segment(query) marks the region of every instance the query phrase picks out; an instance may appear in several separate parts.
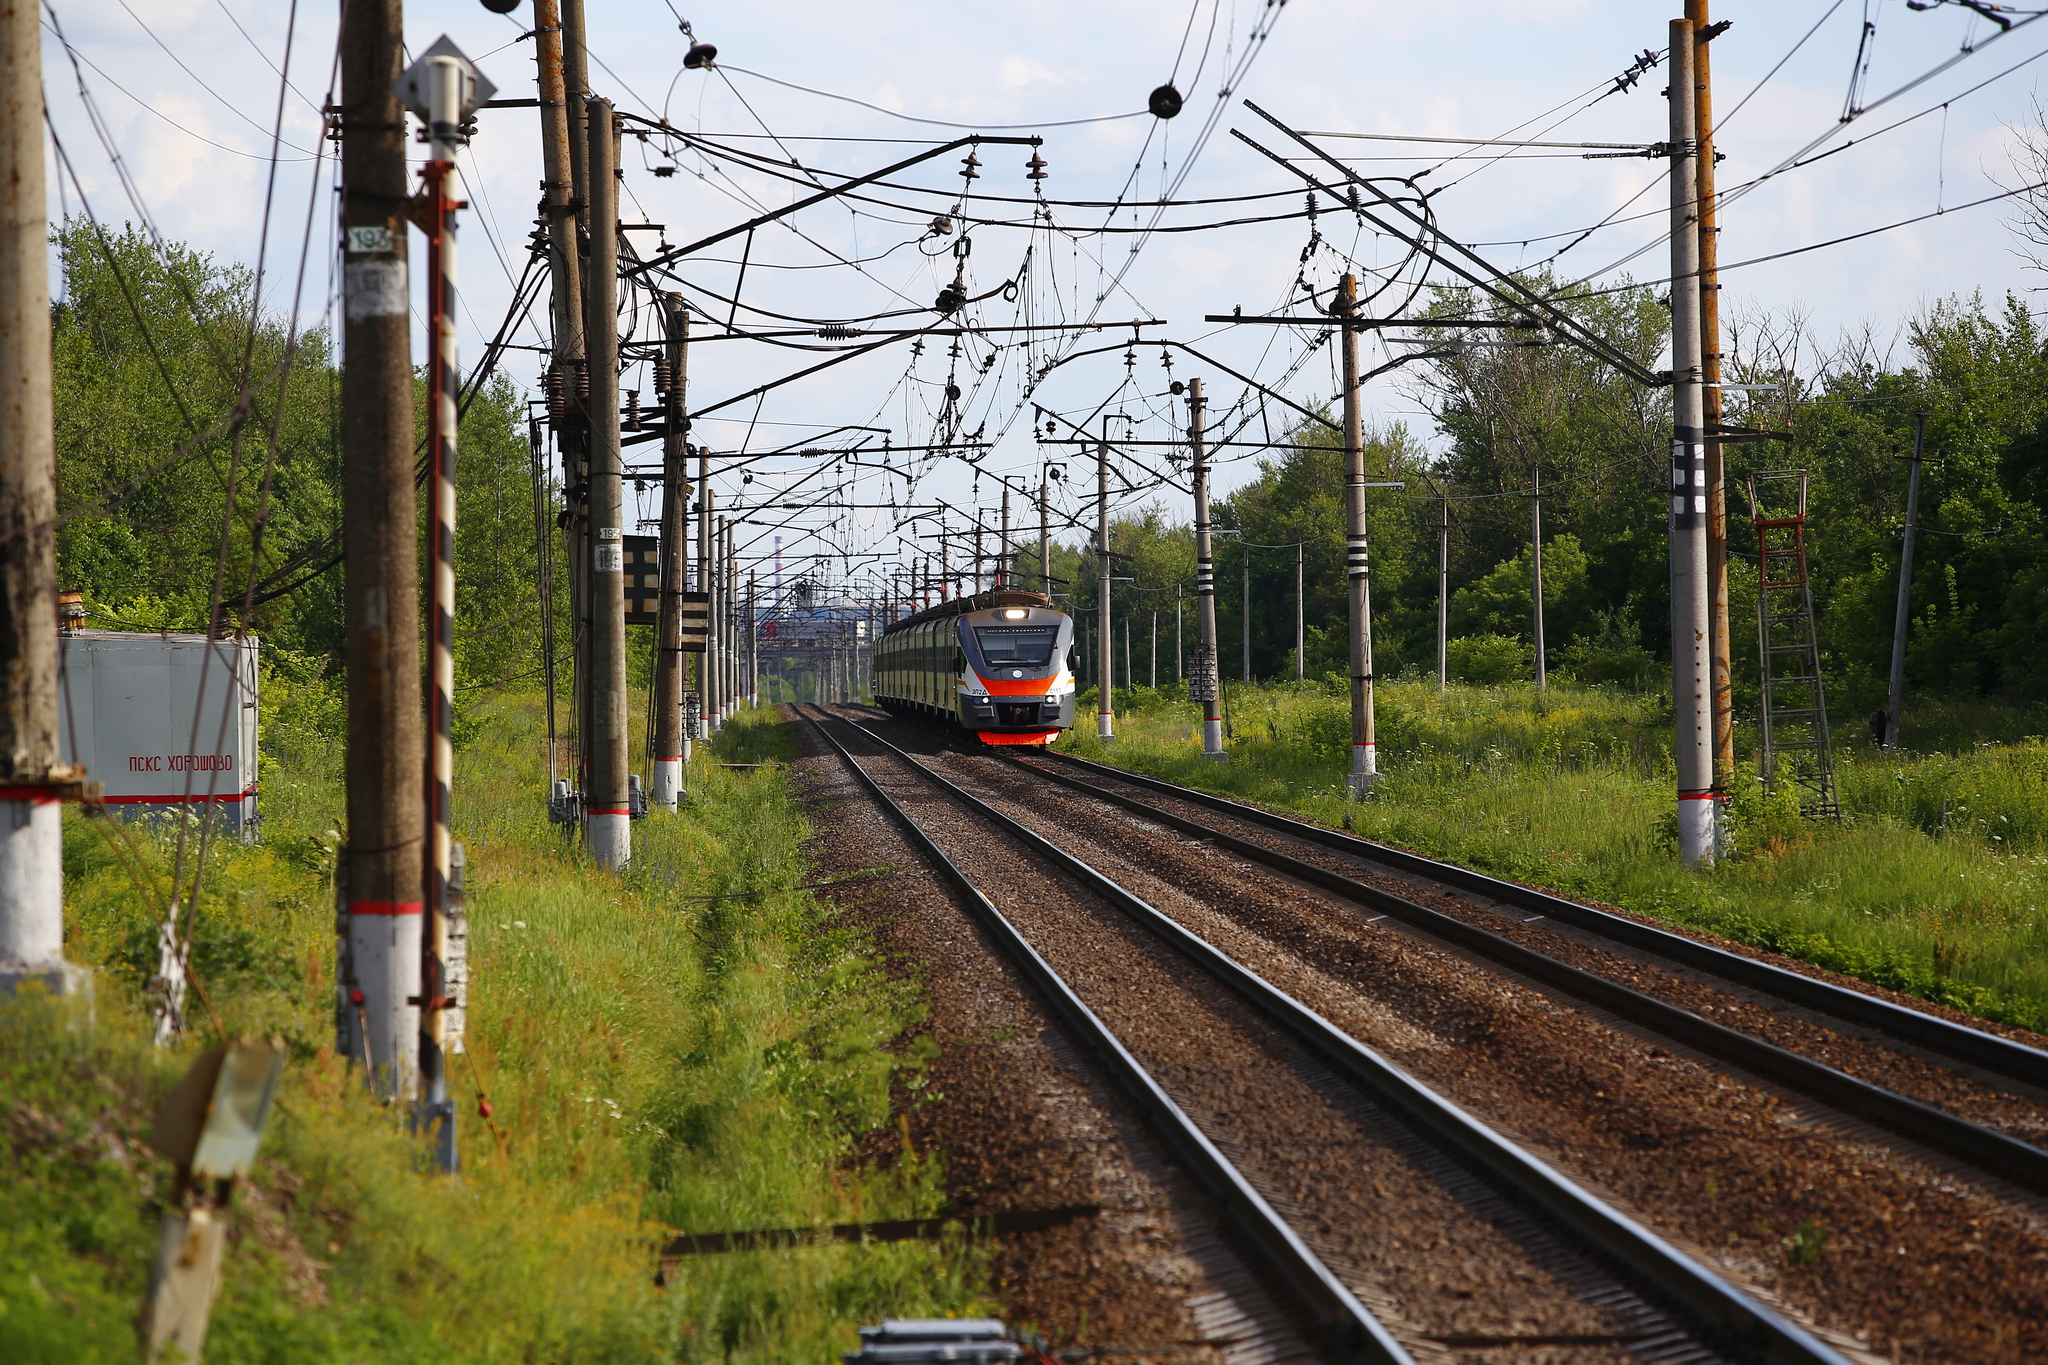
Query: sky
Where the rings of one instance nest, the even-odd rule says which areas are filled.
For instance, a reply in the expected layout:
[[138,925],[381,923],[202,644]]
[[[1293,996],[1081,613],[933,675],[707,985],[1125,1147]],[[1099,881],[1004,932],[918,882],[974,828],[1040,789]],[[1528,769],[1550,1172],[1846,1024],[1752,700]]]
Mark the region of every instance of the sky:
[[[1391,310],[1421,282],[1408,250],[1322,195],[1311,224],[1304,181],[1254,147],[1306,156],[1252,105],[1296,131],[1381,135],[1312,140],[1364,176],[1409,176],[1429,191],[1437,229],[1504,270],[1548,264],[1561,280],[1660,279],[1667,274],[1665,161],[1566,148],[1385,141],[1385,135],[1648,146],[1669,135],[1662,66],[1617,80],[1668,43],[1669,7],[1617,0],[1483,0],[1427,5],[1358,0],[938,4],[591,0],[591,86],[655,133],[625,140],[622,215],[641,251],[690,243],[969,133],[1041,137],[1045,179],[1027,179],[1028,146],[981,146],[968,200],[959,147],[889,176],[861,202],[840,197],[687,255],[669,281],[692,305],[691,440],[711,446],[720,504],[746,509],[748,555],[768,555],[781,534],[791,572],[822,552],[836,581],[937,548],[887,507],[944,501],[996,523],[1002,483],[1032,489],[1052,464],[1056,528],[1095,487],[1083,447],[1034,441],[1108,429],[1120,440],[1172,441],[1186,418],[1168,383],[1203,377],[1213,418],[1251,442],[1283,427],[1287,410],[1222,367],[1311,406],[1336,392],[1332,354],[1305,328],[1206,323],[1209,314],[1303,315],[1353,269]],[[2017,200],[1968,205],[2039,178],[2023,152],[2048,54],[2048,19],[2007,32],[1955,4],[1914,12],[1901,0],[1721,0],[1712,16],[1731,25],[1712,42],[1725,266],[1920,219],[1842,243],[1726,271],[1724,316],[1803,314],[1823,338],[1868,327],[1885,340],[1944,295],[2032,296],[2043,283],[2011,230]],[[265,271],[267,294],[306,327],[328,324],[335,283],[334,166],[319,115],[333,85],[336,5],[266,0],[49,0],[43,62],[53,129],[51,214],[148,221],[165,237]],[[534,109],[485,110],[463,161],[462,354],[469,364],[506,317],[536,212],[541,153]],[[498,16],[473,0],[420,0],[405,11],[411,52],[447,34],[508,99],[534,95],[530,3]],[[823,360],[816,328],[919,329],[957,268],[980,328],[1146,322],[1146,328],[993,333],[965,341],[898,341],[740,403],[729,399]],[[1112,479],[1117,503],[1190,515],[1170,446],[1125,446]],[[1366,386],[1367,419],[1434,439],[1429,416],[1399,369]],[[1256,475],[1257,449],[1219,449],[1218,492]],[[992,447],[973,459],[901,449],[979,433]],[[681,20],[719,52],[711,69],[685,69]],[[819,496],[881,508],[769,512],[762,503]],[[1171,82],[1186,102],[1170,121],[1144,113],[1149,91]],[[531,390],[541,356],[513,350],[504,373]],[[705,153],[658,131],[663,124],[758,160]],[[845,449],[865,440],[857,465],[777,448]],[[513,330],[519,345],[545,344],[539,309]],[[1368,365],[1402,349],[1369,343]]]

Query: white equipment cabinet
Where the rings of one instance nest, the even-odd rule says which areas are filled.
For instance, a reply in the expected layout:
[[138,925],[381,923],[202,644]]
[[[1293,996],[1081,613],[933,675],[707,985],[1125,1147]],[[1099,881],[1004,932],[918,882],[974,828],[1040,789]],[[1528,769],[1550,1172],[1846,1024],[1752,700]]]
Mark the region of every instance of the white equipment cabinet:
[[253,835],[257,821],[258,641],[198,635],[76,630],[60,636],[59,727],[63,761],[84,763],[88,780],[102,784],[106,804],[128,815],[182,805],[196,812],[211,805],[225,828]]

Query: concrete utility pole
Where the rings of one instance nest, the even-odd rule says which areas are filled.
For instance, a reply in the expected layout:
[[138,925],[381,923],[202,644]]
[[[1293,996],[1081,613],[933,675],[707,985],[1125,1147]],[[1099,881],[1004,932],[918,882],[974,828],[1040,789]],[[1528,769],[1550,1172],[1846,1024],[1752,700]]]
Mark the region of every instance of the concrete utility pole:
[[1132,665],[1130,619],[1127,614],[1122,624],[1123,659],[1124,665],[1124,684],[1127,690],[1135,689],[1135,676]]
[[[56,498],[43,99],[38,8],[18,2],[0,12],[0,121],[0,373],[0,603],[0,994],[11,993],[23,980],[36,979],[60,993],[83,989],[90,978],[63,960],[61,798],[83,775],[62,765],[58,723],[59,648],[55,542]],[[399,335],[403,347],[402,256]],[[395,174],[403,186],[402,159]]]
[[1449,499],[1447,493],[1441,500],[1439,535],[1439,590],[1437,608],[1437,689],[1441,694],[1447,688],[1447,630],[1449,565],[1448,561]]
[[[575,187],[570,141],[570,118],[565,70],[564,25],[561,0],[534,0],[543,168],[543,208],[548,224],[556,364],[566,373],[582,364],[584,354],[580,259],[576,232]],[[580,0],[568,0],[569,7],[580,10]]]
[[734,527],[732,518],[720,518],[718,556],[719,578],[719,604],[722,640],[720,690],[722,718],[728,720],[739,711],[737,614],[735,603],[737,577],[733,551]]
[[1174,675],[1177,683],[1184,681],[1184,649],[1183,628],[1184,606],[1184,583],[1175,582],[1176,598],[1174,652]]
[[1705,453],[1709,619],[1715,791],[1724,802],[1734,767],[1730,617],[1727,563],[1727,526],[1724,445],[1715,435],[1724,423],[1719,306],[1717,202],[1710,64],[1709,0],[1686,0],[1686,14],[1694,33],[1694,114],[1699,150],[1695,169],[1698,223],[1703,422],[1705,427]]
[[1042,470],[1038,499],[1039,525],[1039,565],[1040,591],[1050,599],[1052,592],[1050,568],[1049,515],[1049,500],[1048,479]]
[[1716,857],[1717,813],[1714,793],[1706,472],[1701,381],[1699,245],[1695,211],[1697,146],[1694,110],[1694,30],[1689,19],[1670,21],[1670,186],[1674,429],[1672,447],[1670,532],[1673,675],[1679,852],[1687,867],[1710,865]]
[[1886,710],[1884,746],[1891,750],[1898,747],[1903,703],[1905,654],[1910,618],[1910,595],[1913,560],[1916,542],[1919,498],[1924,454],[1925,412],[1916,412],[1914,441],[1896,601],[1894,637],[1891,654]]
[[1354,796],[1363,796],[1377,779],[1370,585],[1365,498],[1365,466],[1358,370],[1358,330],[1350,321],[1357,308],[1356,276],[1346,275],[1340,281],[1335,311],[1346,321],[1341,329],[1341,369],[1344,388],[1343,419],[1347,477],[1347,524],[1352,726],[1352,763],[1349,785]]
[[574,206],[578,222],[587,237],[591,220],[589,200],[590,182],[586,124],[588,119],[587,102],[591,92],[588,73],[588,52],[585,27],[584,0],[559,0],[565,93],[566,126],[572,183],[576,192]]
[[[560,0],[535,0],[535,35],[543,172],[543,210],[548,233],[553,348],[548,386],[549,420],[562,456],[570,601],[573,693],[571,710],[580,749],[585,717],[582,701],[585,677],[582,632],[585,553],[581,538],[583,524],[575,491],[584,481],[583,427],[579,398],[584,361],[581,259],[577,232],[564,49],[564,26]],[[552,727],[554,662],[553,620],[544,625],[550,687],[550,721]],[[550,800],[555,790],[556,762],[555,735],[550,736]]]
[[1545,639],[1545,609],[1542,579],[1541,502],[1540,467],[1532,462],[1531,543],[1535,686],[1540,693],[1547,687],[1547,653]]
[[685,656],[681,646],[681,594],[687,589],[687,507],[689,495],[685,426],[688,314],[680,294],[663,295],[666,336],[665,366],[658,368],[657,379],[666,381],[661,391],[664,424],[660,548],[661,597],[659,603],[654,701],[654,762],[649,803],[673,811],[682,793],[682,772],[686,743],[682,730],[682,699]]
[[586,747],[588,771],[585,837],[588,849],[601,868],[622,869],[631,858],[631,810],[622,516],[623,512],[617,350],[617,129],[611,101],[591,100],[586,107],[589,230],[586,335],[589,377],[591,568],[591,721]]
[[347,925],[337,969],[338,1049],[386,1101],[413,1098],[418,1069],[418,995],[422,921],[424,804],[417,508],[414,478],[414,404],[407,277],[408,180],[405,111],[394,88],[402,66],[401,0],[353,0],[343,11],[341,30],[344,290],[343,449],[344,573],[348,730],[345,760],[347,844],[339,863]]
[[1194,505],[1197,590],[1197,656],[1190,683],[1190,698],[1203,704],[1203,755],[1218,762],[1229,760],[1222,746],[1222,722],[1220,708],[1220,678],[1212,529],[1210,520],[1208,464],[1206,454],[1205,403],[1201,378],[1189,381],[1188,398],[1190,419],[1189,434]]
[[738,521],[728,520],[726,546],[728,605],[731,647],[729,656],[730,678],[730,711],[735,717],[743,708],[747,695],[745,662],[748,643],[745,637],[744,604],[741,592],[741,579],[737,545]]
[[758,708],[758,629],[756,611],[757,574],[749,570],[744,605],[746,629],[745,646],[745,689],[749,710]]
[[1156,692],[1158,683],[1157,657],[1158,647],[1158,613],[1155,608],[1151,614],[1151,626],[1149,672],[1148,686]]
[[1304,569],[1305,547],[1304,543],[1296,543],[1296,642],[1297,682],[1305,679],[1305,624]]
[[1242,581],[1241,588],[1241,651],[1242,681],[1248,684],[1252,680],[1251,660],[1251,581],[1249,547],[1240,539]]
[[569,539],[573,620],[572,652],[576,697],[578,779],[581,813],[587,815],[591,797],[591,753],[595,680],[592,567],[595,551],[591,498],[590,436],[592,416],[587,328],[590,312],[588,263],[581,258],[588,248],[591,191],[587,134],[588,54],[585,38],[583,0],[559,0],[564,101],[561,119],[570,189],[561,247],[579,260],[568,303],[577,309],[572,354],[563,358],[568,367],[563,373],[565,418],[563,454],[572,525]]
[[697,661],[701,724],[706,738],[719,731],[716,656],[721,641],[716,608],[716,591],[713,572],[714,558],[713,530],[715,496],[709,480],[708,447],[699,446],[697,499],[698,521],[698,590],[706,594],[706,641]]
[[1098,522],[1097,533],[1099,656],[1098,667],[1098,738],[1106,742],[1114,740],[1113,697],[1113,630],[1111,624],[1111,561],[1109,551],[1109,448],[1106,440],[1098,444]]
[[1011,555],[1011,490],[1005,482],[1002,499],[1001,520],[1000,559],[996,569],[994,587],[1000,590],[1009,586],[1009,563]]

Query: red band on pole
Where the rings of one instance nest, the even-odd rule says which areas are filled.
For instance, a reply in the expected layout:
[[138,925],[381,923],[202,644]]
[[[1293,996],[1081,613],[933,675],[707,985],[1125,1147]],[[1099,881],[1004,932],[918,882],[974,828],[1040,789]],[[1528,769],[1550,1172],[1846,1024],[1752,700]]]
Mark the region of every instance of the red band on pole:
[[589,811],[589,815],[607,815],[630,816],[631,812],[628,808],[594,808]]
[[234,803],[239,802],[255,794],[257,788],[253,785],[238,793],[155,796],[108,796],[102,798],[102,803],[110,805],[125,804],[179,804]]
[[350,915],[377,916],[399,916],[420,915],[423,910],[422,901],[350,901],[348,908]]

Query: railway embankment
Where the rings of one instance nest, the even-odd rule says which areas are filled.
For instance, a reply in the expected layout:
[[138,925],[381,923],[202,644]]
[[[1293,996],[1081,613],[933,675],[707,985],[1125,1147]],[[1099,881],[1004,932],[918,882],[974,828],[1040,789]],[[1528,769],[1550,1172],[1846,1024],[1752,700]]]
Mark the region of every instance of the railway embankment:
[[[279,708],[266,755],[263,840],[216,847],[198,903],[193,978],[229,1034],[281,1034],[292,1054],[254,1179],[237,1195],[224,1279],[206,1348],[208,1362],[539,1359],[624,1361],[826,1359],[856,1344],[852,1327],[890,1314],[979,1312],[985,1255],[954,1239],[735,1251],[661,1259],[668,1236],[918,1218],[941,1211],[943,1167],[912,1144],[898,1106],[923,1093],[930,1056],[901,1045],[929,1008],[919,983],[878,970],[868,936],[812,897],[803,821],[789,789],[787,731],[764,712],[698,749],[685,810],[637,822],[637,863],[625,876],[598,875],[547,822],[539,706],[514,699],[488,709],[463,749],[455,825],[468,850],[473,979],[467,1052],[454,1070],[465,1167],[456,1181],[433,1175],[404,1107],[374,1104],[333,1054],[333,858],[339,809],[338,755],[316,694]],[[175,856],[176,830],[77,822],[67,829],[68,951],[97,970],[89,1022],[44,999],[0,1007],[0,1297],[0,1355],[12,1361],[128,1361],[171,1173],[145,1144],[155,1106],[215,1031],[195,996],[190,1036],[164,1052],[150,1047],[145,983],[155,968],[154,923]]]

